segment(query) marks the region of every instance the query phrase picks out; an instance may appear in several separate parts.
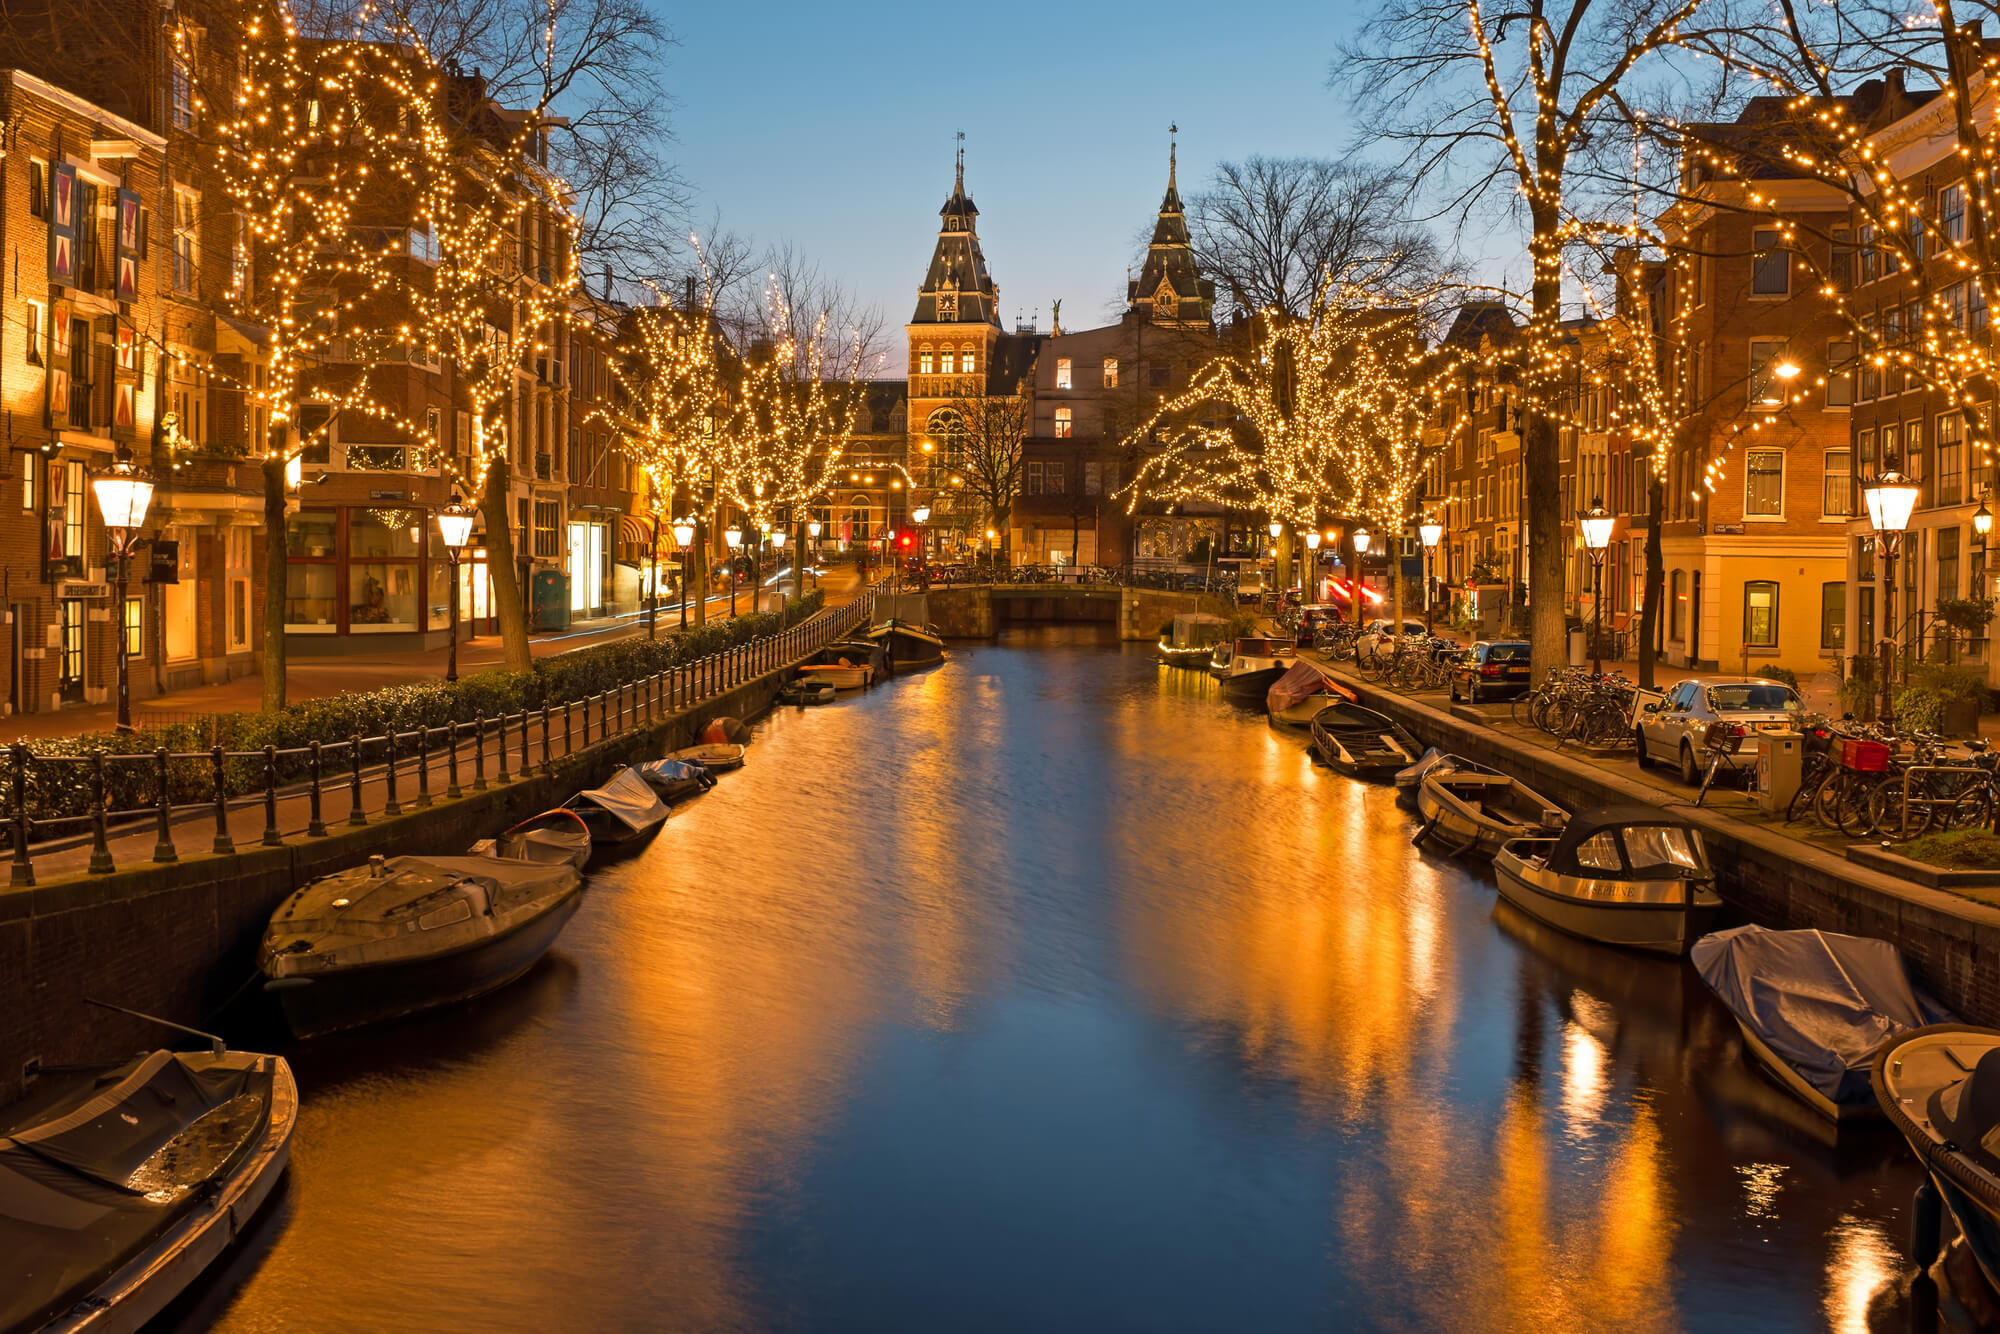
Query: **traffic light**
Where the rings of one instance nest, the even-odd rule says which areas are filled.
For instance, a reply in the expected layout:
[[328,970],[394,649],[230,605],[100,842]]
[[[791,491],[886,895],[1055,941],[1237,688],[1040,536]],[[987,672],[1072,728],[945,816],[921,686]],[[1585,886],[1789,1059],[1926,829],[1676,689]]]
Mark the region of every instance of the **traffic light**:
[[911,549],[914,545],[914,534],[906,530],[901,533],[898,540],[901,547],[905,550]]

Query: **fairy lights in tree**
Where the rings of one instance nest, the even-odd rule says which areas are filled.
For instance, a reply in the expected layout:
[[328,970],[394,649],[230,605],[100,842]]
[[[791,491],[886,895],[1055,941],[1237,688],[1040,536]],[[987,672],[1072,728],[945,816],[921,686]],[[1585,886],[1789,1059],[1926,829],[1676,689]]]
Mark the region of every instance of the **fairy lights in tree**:
[[835,331],[833,310],[799,311],[775,273],[766,284],[761,345],[752,352],[746,388],[752,431],[744,457],[729,472],[737,505],[752,515],[760,531],[782,510],[795,523],[831,493],[861,410],[869,359],[866,340],[854,331]]

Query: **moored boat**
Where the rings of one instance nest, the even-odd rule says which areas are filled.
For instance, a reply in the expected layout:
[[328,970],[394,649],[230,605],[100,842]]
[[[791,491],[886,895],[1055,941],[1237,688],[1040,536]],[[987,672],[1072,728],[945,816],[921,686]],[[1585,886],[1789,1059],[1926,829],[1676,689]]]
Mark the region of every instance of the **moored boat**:
[[882,646],[889,670],[919,669],[940,664],[944,658],[945,645],[942,638],[930,627],[892,618],[867,630],[866,637]]
[[542,957],[581,902],[582,877],[572,864],[509,861],[491,857],[374,857],[366,864],[320,878],[296,892],[273,915],[260,951],[266,989],[277,994],[293,1032],[301,1038],[389,1019],[480,995],[513,981]]
[[1603,943],[1680,955],[1706,930],[1721,905],[1699,833],[1684,820],[1665,811],[1646,807],[1614,807],[1572,814],[1561,835],[1517,837],[1502,844],[1493,859],[1500,894],[1522,910],[1552,926]]
[[576,812],[588,827],[594,843],[615,845],[634,841],[653,834],[668,818],[669,810],[648,782],[635,768],[628,766],[620,769],[601,787],[582,791],[565,803],[565,808]]
[[1562,828],[1569,815],[1562,807],[1510,776],[1496,773],[1479,773],[1456,770],[1426,774],[1419,787],[1418,810],[1424,822],[1418,841],[1432,841],[1458,855],[1473,853],[1489,858],[1509,839],[1538,834],[1554,834]]
[[1268,691],[1295,663],[1295,647],[1277,640],[1259,637],[1244,637],[1234,641],[1224,662],[1223,670],[1218,674],[1224,696],[1240,700],[1263,701]]
[[1355,777],[1387,781],[1416,760],[1420,747],[1402,726],[1381,713],[1353,703],[1341,702],[1323,707],[1311,722],[1313,756],[1337,771]]
[[1354,701],[1353,693],[1330,678],[1309,660],[1298,660],[1267,689],[1266,696],[1267,713],[1272,724],[1307,728],[1318,714],[1332,704]]
[[218,1042],[214,1051],[195,1053],[157,1051],[121,1066],[68,1080],[50,1076],[0,1133],[0,1278],[0,1329],[48,1334],[129,1334],[138,1330],[220,1256],[256,1215],[285,1171],[298,1108],[297,1089],[288,1063],[275,1056],[223,1050]]
[[545,864],[566,864],[581,869],[590,855],[592,844],[588,826],[576,812],[558,807],[523,820],[494,838],[478,840],[468,850],[469,855]]
[[746,748],[739,744],[718,744],[704,743],[672,752],[667,759],[698,765],[712,773],[739,768],[744,764]]
[[798,669],[800,674],[831,682],[838,689],[858,689],[871,684],[882,657],[880,646],[864,641],[841,641],[826,647]]
[[1837,1122],[1881,1116],[1869,1082],[1876,1052],[1886,1040],[1951,1017],[1912,985],[1901,952],[1885,941],[1813,930],[1779,931],[1749,924],[1703,936],[1689,952],[1696,971],[1737,1020],[1746,1048],[1771,1077],[1818,1113]]
[[781,688],[778,698],[784,704],[800,706],[829,704],[835,701],[837,688],[833,681],[814,678],[803,673]]
[[1881,1109],[1918,1155],[1930,1180],[1918,1194],[1912,1231],[1918,1267],[1928,1267],[1937,1247],[1937,1198],[1925,1199],[1925,1190],[1935,1190],[1954,1219],[1965,1244],[1989,1285],[2000,1290],[2000,1152],[2000,1031],[1950,1023],[1924,1027],[1891,1039],[1879,1048],[1872,1070],[1872,1088]]
[[1457,754],[1444,752],[1436,747],[1431,747],[1414,763],[1399,771],[1394,778],[1397,802],[1413,811],[1416,807],[1418,794],[1423,778],[1429,773],[1459,771],[1479,773],[1496,773],[1494,769],[1477,763]]
[[1165,626],[1156,650],[1160,660],[1168,666],[1186,668],[1200,668],[1210,664],[1225,621],[1210,613],[1181,613]]
[[664,803],[677,803],[699,794],[714,786],[716,779],[706,766],[690,760],[667,758],[640,764],[634,767]]

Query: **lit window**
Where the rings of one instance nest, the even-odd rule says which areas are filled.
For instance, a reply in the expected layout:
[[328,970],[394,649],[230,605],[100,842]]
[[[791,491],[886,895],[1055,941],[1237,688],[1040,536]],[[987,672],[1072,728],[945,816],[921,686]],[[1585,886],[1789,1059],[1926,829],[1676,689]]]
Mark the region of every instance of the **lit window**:
[[36,505],[38,495],[40,455],[31,451],[22,455],[22,478],[23,482],[22,507],[24,511],[33,511]]
[[25,343],[25,361],[30,364],[39,365],[43,363],[42,335],[42,306],[30,300],[24,307]]
[[1119,363],[1117,359],[1112,357],[1106,357],[1103,364],[1103,388],[1115,388],[1118,384]]
[[1072,409],[1066,406],[1060,406],[1055,409],[1055,416],[1054,433],[1057,438],[1070,438],[1073,432]]
[[1827,517],[1849,517],[1853,516],[1854,486],[1851,465],[1851,452],[1847,449],[1825,450],[1824,459],[1822,514]]
[[1775,230],[1758,230],[1753,233],[1753,293],[1761,295],[1786,295],[1789,290],[1789,257],[1780,247],[1779,233]]
[[1073,381],[1071,358],[1063,357],[1056,360],[1056,379],[1055,388],[1063,390],[1071,389]]
[[919,352],[919,374],[928,375],[934,373],[934,353],[927,348]]
[[1822,586],[1821,611],[1821,649],[1838,652],[1845,647],[1846,585],[1844,581],[1825,582]]
[[125,647],[128,658],[143,656],[143,598],[131,597],[126,600],[124,611],[124,625]]
[[175,55],[171,62],[171,114],[174,127],[189,132],[195,128],[195,114],[189,54],[183,52]]
[[955,373],[955,355],[950,349],[941,353],[941,370],[943,374],[950,375]]
[[1778,367],[1785,359],[1787,343],[1783,340],[1752,340],[1750,346],[1749,406],[1754,409],[1782,406],[1786,397],[1785,382],[1776,373]]
[[1775,647],[1777,642],[1778,583],[1770,581],[1750,581],[1745,584],[1743,643],[1753,647]]
[[199,194],[177,186],[174,190],[174,247],[173,278],[175,290],[192,294],[196,285],[199,219]]
[[962,353],[961,360],[961,372],[965,374],[971,374],[975,372],[975,355],[973,351],[967,350]]
[[1774,450],[1752,450],[1747,455],[1745,486],[1745,512],[1750,515],[1764,517],[1781,517],[1783,513],[1783,452]]

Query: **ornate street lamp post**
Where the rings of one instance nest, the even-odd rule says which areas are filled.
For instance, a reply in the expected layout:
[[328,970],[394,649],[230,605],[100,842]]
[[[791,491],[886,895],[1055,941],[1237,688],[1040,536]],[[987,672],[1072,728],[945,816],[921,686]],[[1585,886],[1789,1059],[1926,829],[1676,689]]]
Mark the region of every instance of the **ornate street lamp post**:
[[728,574],[731,592],[730,605],[730,614],[733,619],[737,615],[736,566],[736,553],[741,545],[743,534],[740,528],[725,529],[724,535],[726,546],[731,552]]
[[1616,518],[1603,507],[1601,499],[1594,499],[1591,509],[1580,514],[1578,521],[1592,565],[1593,577],[1592,659],[1593,674],[1601,676],[1601,600],[1602,566]]
[[[781,525],[772,529],[769,536],[774,552],[774,566],[781,562],[787,535],[783,526]],[[782,572],[774,572],[779,610],[782,619],[785,606],[784,584]],[[796,560],[793,581],[795,593],[797,592]]]
[[1884,590],[1883,638],[1880,643],[1881,701],[1880,722],[1893,724],[1893,663],[1896,629],[1894,618],[1894,562],[1899,543],[1920,493],[1919,486],[1890,467],[1861,487],[1868,514],[1883,554]]
[[[808,522],[806,526],[808,536],[811,540],[812,547],[810,555],[812,560],[816,563],[819,557],[819,541],[822,531],[822,525],[816,518]],[[817,573],[814,580],[817,587]]]
[[129,451],[122,446],[116,451],[110,470],[94,478],[92,484],[110,542],[110,553],[116,564],[117,698],[117,730],[133,731],[130,711],[128,634],[126,602],[130,555],[140,543],[139,535],[154,489],[154,481],[134,467]]
[[1350,585],[1354,606],[1354,624],[1358,627],[1362,621],[1364,584],[1361,566],[1371,542],[1371,535],[1365,527],[1357,527],[1351,535],[1356,553],[1356,563],[1350,579]]
[[1989,537],[1993,524],[1993,516],[1988,507],[1986,494],[1982,493],[1981,505],[1972,518],[1972,524],[1979,541],[1979,561],[1980,579],[1974,589],[1974,597],[1984,596]]
[[446,680],[450,682],[458,679],[457,662],[458,634],[460,613],[459,570],[459,554],[469,540],[476,516],[455,497],[453,503],[435,516],[441,538],[448,552],[451,569],[449,596],[449,632]]
[[1312,601],[1312,595],[1305,591],[1309,585],[1315,591],[1317,586],[1317,565],[1321,536],[1316,530],[1305,534],[1303,540],[1309,554],[1301,578],[1302,602]]
[[679,558],[680,627],[685,630],[688,618],[688,592],[690,585],[689,556],[695,530],[691,519],[677,518],[673,521],[672,530],[677,546],[677,554]]
[[1443,534],[1443,524],[1432,518],[1419,524],[1420,540],[1425,553],[1425,623],[1427,635],[1433,632],[1434,591],[1435,575],[1435,555]]

